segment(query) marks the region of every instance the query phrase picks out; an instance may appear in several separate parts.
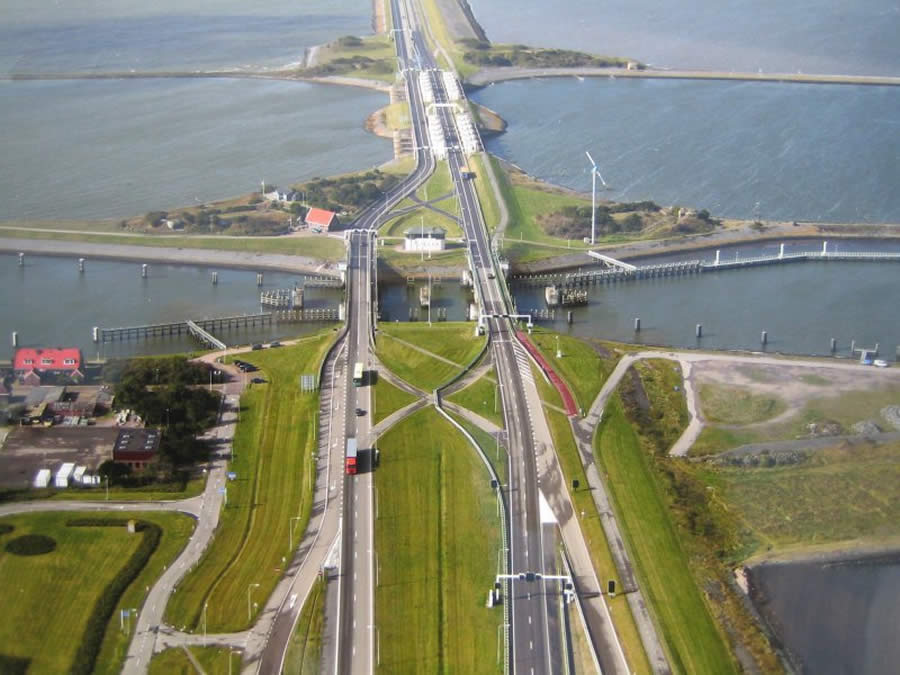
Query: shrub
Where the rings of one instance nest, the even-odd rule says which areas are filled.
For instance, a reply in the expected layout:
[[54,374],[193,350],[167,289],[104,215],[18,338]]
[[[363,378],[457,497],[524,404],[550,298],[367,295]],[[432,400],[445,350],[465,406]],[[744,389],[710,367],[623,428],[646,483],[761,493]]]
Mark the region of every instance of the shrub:
[[2,536],[10,533],[15,530],[14,526],[4,523],[0,523],[0,536]]
[[8,553],[23,556],[33,556],[46,554],[56,550],[56,541],[52,538],[45,535],[35,534],[30,534],[18,537],[7,542],[5,549]]

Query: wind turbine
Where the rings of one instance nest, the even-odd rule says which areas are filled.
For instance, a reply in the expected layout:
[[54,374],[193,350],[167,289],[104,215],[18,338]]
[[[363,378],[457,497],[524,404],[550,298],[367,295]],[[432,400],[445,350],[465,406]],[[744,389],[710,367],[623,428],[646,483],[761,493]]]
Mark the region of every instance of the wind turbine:
[[591,245],[594,245],[595,241],[596,217],[596,180],[598,176],[604,188],[607,186],[592,157],[588,151],[584,151],[592,166],[591,170],[592,180],[592,208],[591,231]]

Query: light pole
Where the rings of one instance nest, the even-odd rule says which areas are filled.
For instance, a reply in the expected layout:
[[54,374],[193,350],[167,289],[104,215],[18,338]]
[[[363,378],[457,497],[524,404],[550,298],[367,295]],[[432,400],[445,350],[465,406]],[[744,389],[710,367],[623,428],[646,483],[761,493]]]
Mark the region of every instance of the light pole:
[[207,643],[207,610],[208,602],[205,602],[203,608],[203,637],[204,645],[208,644]]
[[562,355],[559,344],[559,335],[556,335],[556,358],[558,359],[562,357]]
[[289,518],[289,547],[290,551],[293,551],[292,532],[293,534],[293,521],[299,520],[303,517],[297,516]]
[[109,475],[105,475],[106,491],[106,501],[110,500],[109,499]]
[[260,583],[252,583],[248,585],[247,599],[248,613],[248,624],[252,620],[251,605],[251,593],[253,588],[260,586]]
[[228,657],[229,664],[229,672],[228,670],[229,675],[232,675],[232,656],[235,654],[241,654],[240,650],[229,649],[229,659]]

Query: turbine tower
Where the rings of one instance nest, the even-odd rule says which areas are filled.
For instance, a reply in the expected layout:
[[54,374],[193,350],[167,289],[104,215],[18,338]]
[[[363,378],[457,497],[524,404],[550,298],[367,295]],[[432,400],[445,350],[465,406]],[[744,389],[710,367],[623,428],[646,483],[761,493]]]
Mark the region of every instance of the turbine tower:
[[598,175],[604,187],[606,187],[606,184],[595,163],[592,157],[588,151],[584,151],[592,166],[591,170],[592,180],[592,207],[591,230],[591,238],[590,243],[593,247],[595,243],[596,217],[596,182]]

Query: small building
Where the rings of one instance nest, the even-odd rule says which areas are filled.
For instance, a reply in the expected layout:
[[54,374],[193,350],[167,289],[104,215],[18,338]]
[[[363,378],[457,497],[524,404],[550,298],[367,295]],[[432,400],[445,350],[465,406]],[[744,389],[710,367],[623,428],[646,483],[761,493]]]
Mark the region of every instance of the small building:
[[328,210],[317,208],[310,208],[305,217],[305,222],[308,227],[313,228],[319,228],[325,231],[337,229],[340,224],[336,213]]
[[266,198],[273,201],[290,202],[300,201],[301,195],[297,191],[290,189],[283,190],[276,188],[275,189],[265,194]]
[[40,384],[46,375],[60,376],[75,381],[80,381],[84,379],[82,368],[82,356],[79,348],[18,348],[15,353],[13,365],[14,372],[25,384]]
[[404,250],[408,252],[433,251],[441,251],[445,250],[446,232],[442,227],[424,227],[418,227],[410,228],[405,231]]
[[67,462],[61,465],[56,474],[54,484],[58,488],[68,488],[70,481],[75,468],[75,463]]
[[33,481],[33,487],[38,488],[47,488],[49,485],[51,477],[51,473],[50,469],[42,468],[37,473]]
[[30,424],[38,424],[52,421],[54,414],[53,408],[62,400],[65,394],[65,387],[53,386],[34,386],[25,398],[22,420]]
[[136,471],[141,471],[158,462],[158,453],[160,441],[160,430],[147,428],[143,429],[128,428],[120,431],[113,449],[113,461],[127,465]]

